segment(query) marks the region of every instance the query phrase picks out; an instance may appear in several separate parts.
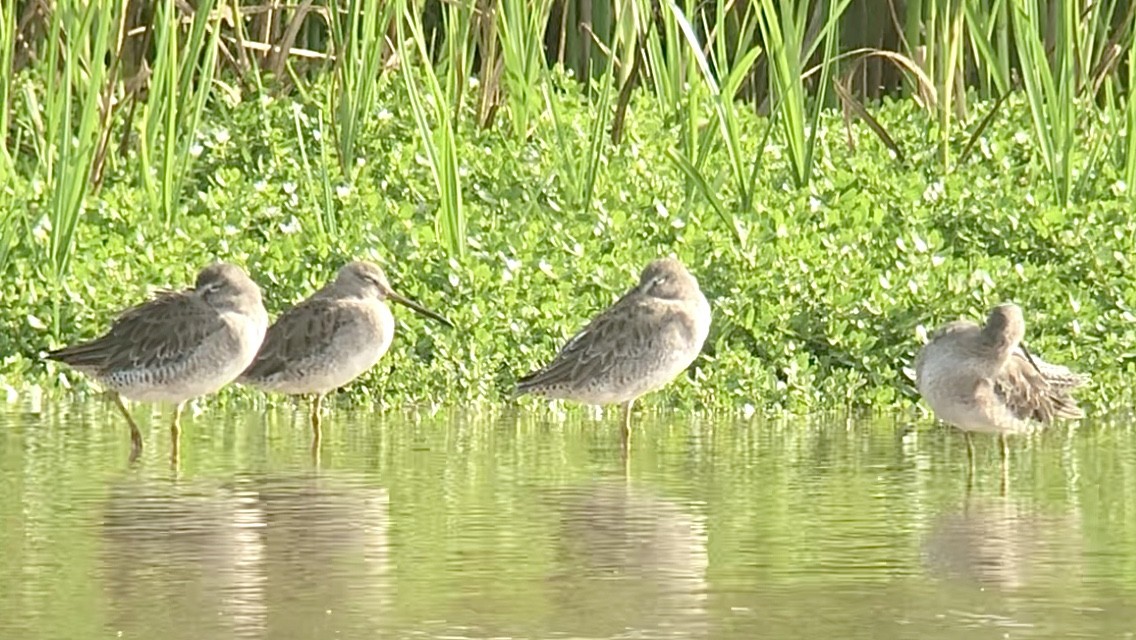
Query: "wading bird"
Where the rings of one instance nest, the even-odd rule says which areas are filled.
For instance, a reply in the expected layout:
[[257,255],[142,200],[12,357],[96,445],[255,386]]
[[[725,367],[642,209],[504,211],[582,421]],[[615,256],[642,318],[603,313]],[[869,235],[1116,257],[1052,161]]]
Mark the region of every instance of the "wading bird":
[[1084,416],[1070,392],[1088,382],[1089,376],[1075,373],[1063,366],[1051,364],[1032,354],[1021,344],[1026,329],[1022,311],[1016,304],[997,305],[990,313],[983,327],[968,321],[953,321],[938,329],[916,359],[916,379],[918,390],[938,418],[962,430],[966,439],[969,470],[973,472],[974,454],[970,432],[990,433],[999,435],[1004,474],[1008,452],[1006,434],[1031,433],[1058,418],[1077,419]]
[[515,395],[529,394],[596,405],[619,404],[623,406],[623,441],[625,448],[630,435],[631,407],[636,399],[667,384],[691,365],[698,355],[708,334],[711,321],[710,307],[696,280],[677,259],[667,258],[653,261],[643,270],[638,285],[597,316],[582,330],[570,339],[550,364],[519,379]]
[[342,267],[333,281],[280,316],[269,329],[256,359],[240,377],[239,382],[267,391],[294,395],[313,394],[311,421],[314,439],[313,445],[317,450],[321,436],[320,408],[323,397],[329,392],[347,384],[374,366],[387,351],[392,341],[395,328],[394,318],[385,301],[391,300],[451,327],[447,319],[394,292],[381,268],[371,262],[355,261]]
[[252,361],[262,343],[268,322],[259,287],[238,267],[224,263],[217,263],[200,270],[193,289],[160,292],[151,300],[122,312],[113,323],[108,333],[94,340],[49,352],[46,357],[66,364],[92,377],[109,390],[130,426],[132,447],[131,460],[136,460],[142,449],[141,433],[122,400],[175,403],[171,431],[173,458],[177,457],[182,409],[187,400],[214,392],[235,379]]

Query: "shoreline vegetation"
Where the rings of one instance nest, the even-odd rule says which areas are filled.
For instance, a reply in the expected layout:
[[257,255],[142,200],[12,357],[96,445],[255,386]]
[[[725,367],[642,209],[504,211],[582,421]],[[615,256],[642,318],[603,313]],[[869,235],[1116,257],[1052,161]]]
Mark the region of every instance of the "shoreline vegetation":
[[[518,376],[546,361],[581,324],[630,288],[647,261],[673,253],[690,269],[712,305],[713,323],[702,354],[683,378],[642,399],[642,405],[770,414],[909,408],[916,399],[910,368],[927,332],[960,316],[980,321],[997,302],[1014,301],[1026,312],[1026,344],[1046,359],[1090,373],[1094,382],[1078,396],[1089,412],[1136,401],[1128,380],[1136,370],[1136,103],[1136,2],[914,0],[906,2],[768,0],[746,3],[706,2],[302,2],[276,9],[244,2],[16,0],[0,7],[0,385],[13,395],[93,390],[81,375],[42,360],[44,351],[104,333],[116,313],[163,287],[190,287],[195,271],[217,259],[240,265],[260,285],[271,317],[306,297],[351,259],[376,260],[400,292],[446,315],[459,330],[439,328],[397,311],[394,344],[378,366],[335,395],[384,405],[455,406],[506,401]],[[260,396],[254,390],[230,386],[221,399]]]

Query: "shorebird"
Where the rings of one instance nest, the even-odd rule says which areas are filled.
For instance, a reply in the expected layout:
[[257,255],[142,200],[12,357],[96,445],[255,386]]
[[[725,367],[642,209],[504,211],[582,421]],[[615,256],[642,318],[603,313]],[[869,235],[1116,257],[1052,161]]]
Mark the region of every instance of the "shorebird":
[[638,284],[568,341],[552,362],[518,380],[515,395],[529,394],[596,405],[621,404],[623,408],[622,434],[625,447],[630,436],[631,407],[636,399],[667,384],[691,365],[700,352],[711,324],[711,310],[695,279],[677,259],[666,258],[653,261],[643,270]]
[[922,349],[916,361],[916,379],[918,390],[938,418],[962,430],[966,439],[969,468],[973,469],[974,455],[970,432],[990,433],[999,435],[1003,465],[1008,455],[1006,434],[1030,433],[1047,425],[1055,419],[1078,419],[1084,416],[1070,392],[1090,381],[1087,375],[1075,373],[1066,367],[1047,363],[1020,344],[1026,331],[1022,311],[1017,305],[1008,303],[994,307],[983,327],[968,321],[954,321],[940,328]]
[[311,422],[316,450],[321,436],[320,409],[324,394],[347,384],[374,366],[387,351],[392,341],[395,328],[394,318],[385,301],[394,301],[449,327],[454,326],[442,316],[394,292],[381,268],[371,262],[355,261],[341,267],[335,280],[281,315],[269,329],[259,353],[237,381],[268,391],[292,395],[314,394],[311,410]]
[[49,352],[46,357],[66,364],[92,377],[109,390],[131,428],[132,462],[142,450],[141,434],[123,400],[175,403],[171,427],[172,447],[176,458],[180,433],[180,417],[186,400],[214,392],[235,379],[252,361],[264,337],[268,322],[259,287],[238,267],[224,263],[215,263],[199,271],[194,288],[181,291],[161,291],[152,299],[122,312],[106,334],[94,340]]

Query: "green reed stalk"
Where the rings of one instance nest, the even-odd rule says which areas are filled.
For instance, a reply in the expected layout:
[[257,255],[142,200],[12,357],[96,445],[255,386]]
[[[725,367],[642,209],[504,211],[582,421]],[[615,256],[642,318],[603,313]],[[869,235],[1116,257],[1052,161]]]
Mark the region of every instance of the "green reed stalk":
[[[995,20],[995,56],[999,71],[997,76],[1008,81],[1011,79],[1012,53],[1010,41],[1011,26],[1010,7],[1010,0],[997,0],[997,16]],[[1013,87],[1008,84],[1006,90],[1008,91]]]
[[333,102],[331,112],[342,173],[351,180],[357,171],[358,139],[368,115],[375,110],[376,88],[382,72],[382,58],[385,47],[385,35],[398,10],[395,2],[375,2],[367,0],[348,0],[346,26],[334,13],[330,20],[330,34],[336,57],[335,68],[336,85],[331,94]]
[[1123,174],[1130,194],[1136,197],[1136,43],[1131,39],[1135,36],[1130,34],[1128,44],[1128,70],[1127,85],[1128,91],[1125,97],[1126,144],[1124,156]]
[[1028,102],[1036,140],[1054,188],[1054,198],[1062,207],[1069,202],[1072,186],[1072,154],[1076,140],[1076,110],[1077,106],[1075,49],[1078,45],[1078,9],[1074,0],[1056,0],[1056,36],[1052,67],[1042,37],[1042,18],[1035,0],[1013,0],[1013,25],[1021,66],[1021,76]]
[[[828,0],[825,22],[818,38],[806,49],[804,40],[808,21],[809,2],[802,0],[781,0],[777,6],[773,0],[761,0],[762,9],[758,19],[770,63],[771,90],[775,100],[774,107],[782,125],[794,181],[798,187],[804,187],[810,182],[813,168],[813,159],[818,132],[816,127],[830,80],[839,20],[851,0]],[[812,114],[806,112],[807,93],[803,68],[822,40],[825,44]]]
[[[161,186],[173,177],[168,172],[175,171],[171,163],[161,161],[173,155],[172,148],[176,139],[168,134],[163,142],[162,133],[175,132],[177,103],[176,86],[177,69],[173,63],[176,59],[177,41],[177,20],[173,0],[163,0],[153,22],[155,49],[155,58],[150,79],[148,98],[141,121],[140,154],[141,159],[142,183],[148,198],[151,213],[163,212],[164,216],[170,209]],[[156,174],[161,180],[155,180]]]
[[[745,212],[751,211],[756,185],[756,180],[764,153],[764,145],[755,152],[750,162],[748,180],[745,174],[745,153],[742,146],[737,111],[741,107],[736,100],[742,84],[750,75],[753,67],[764,50],[756,43],[757,19],[755,5],[747,5],[733,30],[726,27],[731,14],[731,4],[725,0],[718,0],[715,13],[716,22],[712,31],[715,56],[715,67],[723,81],[716,99],[716,107],[720,129],[723,133],[731,167],[741,195],[740,211]],[[731,51],[729,40],[731,33],[736,40]]]
[[651,3],[647,0],[621,0],[613,4],[612,44],[611,49],[614,57],[615,87],[621,88],[629,81],[636,60],[641,54],[643,37],[651,20]]
[[[592,116],[582,150],[576,142],[578,135],[571,124],[566,122],[560,105],[561,99],[555,93],[555,88],[546,83],[542,88],[545,105],[552,119],[557,140],[556,153],[564,172],[562,181],[571,199],[570,206],[581,212],[591,211],[597,181],[599,177],[607,141],[606,131],[610,122],[612,93],[614,89],[617,72],[614,67],[614,57],[608,55],[604,60],[604,75],[593,81],[599,88],[594,95],[584,99],[594,100],[590,106]],[[589,70],[585,77],[593,77],[593,73]]]
[[[404,0],[400,3],[402,19],[397,21],[398,39],[397,47],[402,63],[400,67],[406,86],[411,108],[440,198],[439,207],[435,220],[435,230],[452,256],[465,253],[466,222],[462,196],[457,153],[456,122],[451,106],[459,101],[464,75],[464,56],[458,49],[451,49],[446,80],[447,91],[443,89],[433,66],[426,44],[420,18],[411,5]],[[448,14],[447,41],[459,36],[456,16]],[[464,48],[466,43],[449,42],[448,47]],[[417,73],[409,61],[414,59],[419,61]],[[453,11],[452,7],[442,6],[443,15]],[[419,83],[425,80],[424,89]]]
[[582,182],[577,193],[577,199],[583,212],[590,211],[607,139],[605,132],[611,116],[611,96],[615,82],[614,56],[604,56],[604,74],[597,81],[601,86],[598,100],[593,106],[596,115],[593,119],[588,141],[587,154],[584,158],[584,172]]
[[965,20],[965,37],[973,50],[975,65],[980,74],[980,96],[986,99],[992,98],[994,92],[1001,96],[1010,90],[1010,64],[1006,34],[1006,25],[1001,22],[1004,18],[1007,0],[965,0],[964,6]]
[[921,46],[913,45],[913,52],[915,61],[922,66],[927,76],[933,79],[936,91],[934,104],[926,107],[936,110],[941,102],[939,75],[937,71],[939,67],[940,51],[939,40],[941,16],[939,0],[913,0],[913,4],[920,5],[921,20],[919,27],[923,30],[917,39]]
[[4,187],[0,194],[5,202],[0,211],[0,274],[4,273],[19,236],[19,231],[27,225],[25,212],[27,208],[23,198],[18,203],[15,194],[7,191],[13,183],[16,169],[14,160],[8,149],[12,109],[16,90],[16,80],[13,62],[16,43],[16,2],[5,2],[0,8],[0,187]]
[[215,0],[201,0],[194,11],[185,40],[181,41],[180,14],[174,0],[163,0],[154,22],[155,57],[148,99],[143,113],[140,152],[142,160],[142,180],[152,211],[161,211],[164,223],[171,226],[177,216],[183,184],[191,169],[192,159],[191,150],[195,142],[205,106],[211,94],[216,65],[222,13],[213,11]]
[[[561,106],[561,98],[557,96],[555,88],[549,83],[544,83],[541,88],[545,106],[552,120],[556,141],[557,158],[563,171],[563,182],[568,185],[574,185],[579,184],[581,172],[580,163],[577,155],[574,151],[577,145],[572,144],[575,139],[570,125],[565,121]],[[573,207],[579,203],[573,202]]]
[[805,98],[801,80],[802,76],[801,53],[803,42],[801,35],[804,25],[798,26],[798,22],[806,22],[802,11],[799,15],[790,1],[781,0],[779,8],[770,0],[762,0],[759,22],[768,55],[771,96],[785,135],[786,145],[795,184],[803,187],[808,181],[809,168],[805,163],[806,150],[804,104]]
[[[60,287],[70,265],[76,230],[84,209],[84,201],[90,190],[91,171],[100,133],[101,99],[107,72],[106,58],[111,54],[110,39],[111,28],[123,8],[122,2],[85,3],[77,1],[58,3],[51,15],[48,51],[42,62],[46,80],[41,131],[45,134],[36,145],[41,152],[39,172],[50,186],[46,211],[51,227],[46,255],[55,287]],[[53,315],[53,332],[58,336],[60,329],[60,311],[57,294]],[[34,99],[34,92],[29,90],[28,109],[36,109],[40,106]]]
[[1117,14],[1118,0],[1085,2],[1083,7],[1078,7],[1077,21],[1079,41],[1073,51],[1078,78],[1079,88],[1088,85],[1094,85],[1090,92],[1095,95],[1096,82],[1104,80],[1096,76],[1104,70],[1097,67],[1107,54],[1106,49],[1111,43],[1109,38],[1113,14]]
[[[688,80],[697,79],[697,72],[685,62],[686,48],[683,44],[684,40],[676,21],[668,18],[672,13],[664,13],[663,32],[660,34],[656,25],[652,23],[648,29],[645,44],[646,65],[654,96],[664,114],[668,116],[678,116],[681,108],[684,90]],[[684,9],[684,13],[693,9],[693,2],[687,0]]]
[[0,274],[5,272],[18,238],[18,232],[27,224],[23,214],[27,202],[17,202],[14,198],[6,197],[4,205],[0,205]]
[[8,145],[15,80],[13,65],[13,60],[16,43],[16,2],[4,2],[0,9],[0,184],[7,184],[10,173],[14,171],[14,162],[8,150]]
[[[703,186],[693,176],[700,172],[709,151],[702,143],[700,131],[709,117],[705,103],[709,95],[698,66],[689,56],[690,45],[675,15],[691,15],[696,9],[696,0],[686,0],[680,10],[674,2],[668,3],[669,9],[662,13],[662,31],[653,20],[648,27],[644,41],[647,76],[650,80],[654,96],[666,118],[678,127],[678,144],[671,160],[684,163],[691,171],[682,171],[686,177],[684,192],[688,200],[697,192],[704,192]],[[640,10],[651,10],[649,4]]]
[[83,201],[89,190],[90,172],[99,134],[100,100],[107,69],[105,61],[110,52],[110,33],[120,2],[102,9],[98,3],[75,2],[58,3],[52,16],[50,31],[53,41],[70,39],[68,47],[52,46],[45,61],[45,75],[52,78],[59,69],[58,80],[50,80],[45,97],[46,130],[50,137],[45,140],[46,160],[45,173],[51,185],[48,212],[51,228],[48,257],[53,274],[58,282],[68,272],[75,232],[83,210]]
[[514,135],[521,140],[529,135],[531,122],[541,111],[541,79],[546,71],[544,56],[544,36],[552,6],[552,0],[538,0],[532,3],[515,0],[498,0],[496,9],[497,35],[501,47],[506,103]]
[[[724,29],[713,30],[719,35],[718,60],[718,75],[723,77],[723,84],[719,86],[692,25],[676,4],[671,1],[668,5],[672,16],[690,47],[689,53],[702,75],[701,80],[709,91],[718,125],[719,142],[725,145],[731,173],[740,193],[742,202],[741,212],[749,212],[752,203],[753,183],[751,179],[757,173],[750,170],[750,161],[742,146],[740,129],[736,109],[739,108],[734,99],[741,83],[749,73],[761,50],[756,46],[743,53],[731,70],[726,50]],[[695,181],[700,191],[709,196],[709,182],[703,178]],[[718,5],[718,26],[721,27],[726,15],[724,3],[720,1]],[[684,174],[702,173],[692,162],[689,167],[680,166]],[[752,163],[760,162],[763,150],[758,150]],[[706,149],[706,142],[697,145]]]
[[950,145],[956,96],[957,78],[962,62],[963,40],[965,16],[961,0],[946,0],[938,6],[941,12],[936,18],[935,49],[939,56],[935,64],[935,77],[938,100],[937,104],[939,124],[938,128],[940,160],[943,171],[950,170]]
[[[298,104],[293,107],[293,122],[302,164],[306,179],[301,187],[309,201],[320,202],[320,210],[316,219],[320,232],[325,238],[335,235],[338,230],[337,218],[327,164],[330,160],[326,151],[327,144],[323,137],[324,125],[322,112],[318,112],[318,124],[316,130],[321,134],[317,142],[321,150],[319,179],[317,179],[308,155],[307,148],[309,144],[305,131],[311,130],[309,118],[304,117],[302,108]],[[315,190],[317,184],[323,188],[318,196]]]
[[[917,60],[920,47],[926,47],[926,39],[924,35],[924,5],[927,0],[910,0],[905,4],[903,32],[903,41],[908,49],[904,52],[909,59]],[[924,48],[922,66],[926,70],[926,52]]]
[[[1136,6],[1117,0],[1108,0],[1101,2],[1093,2],[1078,8],[1075,27],[1080,40],[1073,49],[1076,84],[1074,91],[1074,133],[1079,138],[1072,148],[1077,152],[1076,162],[1081,167],[1079,179],[1069,188],[1072,194],[1080,193],[1089,184],[1091,176],[1098,174],[1098,163],[1116,148],[1112,134],[1118,121],[1127,121],[1123,97],[1131,91],[1131,82],[1126,86],[1119,73],[1126,50],[1131,50],[1136,26]],[[1100,108],[1095,110],[1077,109],[1076,106],[1095,104]],[[1098,130],[1102,123],[1107,129],[1107,133]],[[1126,167],[1120,166],[1123,175]]]
[[319,139],[320,161],[319,167],[320,171],[320,184],[322,188],[323,206],[320,212],[321,224],[326,233],[333,236],[339,232],[338,219],[338,206],[334,197],[334,188],[332,181],[331,171],[333,166],[329,150],[330,146],[326,136],[328,129],[322,111],[317,111],[317,129],[321,135]]

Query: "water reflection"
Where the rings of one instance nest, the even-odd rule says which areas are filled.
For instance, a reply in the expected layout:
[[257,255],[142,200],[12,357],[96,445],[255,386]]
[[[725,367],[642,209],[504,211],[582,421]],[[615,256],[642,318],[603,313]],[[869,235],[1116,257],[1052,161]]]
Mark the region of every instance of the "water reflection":
[[555,502],[560,522],[556,566],[572,569],[550,576],[552,600],[558,604],[551,629],[568,635],[611,636],[634,630],[630,635],[691,637],[703,633],[706,625],[706,574],[708,562],[705,518],[678,502],[661,497],[650,490],[622,482],[608,482],[562,489],[548,497]]
[[1079,513],[1071,509],[1064,511],[1044,510],[1033,504],[1017,498],[976,496],[966,498],[961,507],[945,511],[934,520],[924,541],[924,558],[932,575],[975,585],[1010,590],[1022,589],[1034,584],[1050,584],[1078,580],[1083,571],[1084,554]]
[[314,477],[265,478],[239,477],[227,484],[205,482],[173,483],[124,481],[111,487],[102,522],[102,581],[111,601],[108,616],[109,629],[126,637],[146,637],[159,627],[167,638],[240,637],[308,638],[342,629],[373,627],[388,603],[388,498],[385,490],[343,480]]
[[[515,637],[519,638],[800,637],[959,639],[977,637],[1127,637],[1136,618],[1136,508],[1136,430],[1081,431],[1075,438],[1040,438],[1016,453],[1010,498],[997,498],[996,480],[980,475],[976,493],[968,499],[959,439],[921,436],[896,444],[892,430],[861,425],[716,423],[710,431],[689,422],[666,420],[642,425],[628,468],[619,459],[618,437],[569,421],[556,428],[503,427],[497,422],[451,415],[408,422],[370,414],[340,415],[324,442],[325,464],[313,473],[306,423],[260,425],[255,416],[200,423],[188,431],[184,467],[173,475],[163,455],[144,456],[139,466],[126,467],[114,430],[89,428],[73,415],[66,421],[0,414],[0,638],[286,638]],[[985,468],[998,468],[992,451]]]

